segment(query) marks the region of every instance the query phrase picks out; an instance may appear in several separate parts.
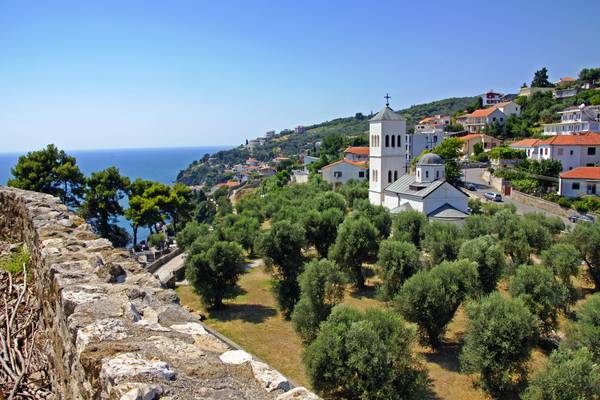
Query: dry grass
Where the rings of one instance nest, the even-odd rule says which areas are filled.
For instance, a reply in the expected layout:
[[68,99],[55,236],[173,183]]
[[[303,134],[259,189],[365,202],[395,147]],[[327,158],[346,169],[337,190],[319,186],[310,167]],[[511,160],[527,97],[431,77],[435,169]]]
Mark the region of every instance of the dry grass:
[[[275,300],[270,290],[270,276],[261,268],[254,268],[241,277],[239,284],[243,292],[234,299],[227,302],[223,310],[209,313],[206,323],[234,341],[251,353],[261,358],[300,385],[309,386],[302,362],[302,343],[293,330],[291,323],[285,320],[277,309]],[[475,377],[459,373],[459,356],[467,323],[462,306],[448,327],[441,350],[435,353],[429,348],[416,345],[415,350],[422,358],[428,369],[432,384],[432,397],[438,399],[465,399],[482,400],[490,398],[474,385]],[[375,287],[378,278],[372,277],[367,280],[367,287],[361,291],[351,288],[347,289],[344,303],[361,310],[372,308],[385,308],[387,305],[377,299]],[[177,288],[182,304],[196,310],[205,312],[205,308],[198,297],[190,287]],[[546,352],[536,348],[529,363],[532,373],[544,367],[547,357]],[[581,277],[574,282],[579,293],[584,297],[590,294],[592,285]],[[508,297],[506,289],[507,284],[504,280],[499,286],[499,291]],[[562,328],[569,320],[561,315],[560,322]]]

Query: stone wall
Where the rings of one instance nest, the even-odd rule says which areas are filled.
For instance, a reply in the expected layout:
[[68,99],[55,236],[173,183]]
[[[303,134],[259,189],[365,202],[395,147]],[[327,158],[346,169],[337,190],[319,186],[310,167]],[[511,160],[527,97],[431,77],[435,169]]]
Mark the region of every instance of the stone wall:
[[273,399],[317,399],[315,395],[302,388],[291,388],[288,380],[276,371],[243,351],[235,349],[208,332],[196,318],[181,307],[173,291],[162,289],[158,281],[129,256],[127,251],[112,248],[108,241],[97,237],[83,220],[70,212],[55,197],[0,186],[0,237],[25,243],[31,255],[30,268],[43,315],[40,325],[50,339],[48,354],[52,362],[49,368],[55,395],[61,399]]
[[560,206],[556,203],[551,202],[534,196],[523,193],[513,189],[511,191],[511,198],[521,203],[526,204],[551,213],[560,216],[567,217],[574,212]]

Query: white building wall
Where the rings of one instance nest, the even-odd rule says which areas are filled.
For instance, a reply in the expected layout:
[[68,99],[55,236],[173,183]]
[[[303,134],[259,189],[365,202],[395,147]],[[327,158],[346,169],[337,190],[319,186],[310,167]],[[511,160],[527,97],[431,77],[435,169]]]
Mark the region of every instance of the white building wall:
[[447,182],[446,182],[424,199],[424,208],[423,212],[427,215],[447,203],[458,210],[467,213],[468,203],[468,196],[458,190]]
[[[588,185],[592,185],[595,186],[597,194],[600,194],[600,181],[595,180],[577,179],[567,179],[559,178],[559,193],[561,196],[573,198],[588,195]],[[574,188],[574,184],[579,184],[579,188],[575,187]]]
[[[363,180],[367,178],[368,169],[363,168],[346,163],[342,162],[326,168],[327,167],[322,168],[322,176],[325,181],[331,184],[342,184],[347,183],[350,179],[357,180]],[[336,172],[340,172],[341,176],[336,178]],[[363,177],[360,176],[361,171],[363,173]]]

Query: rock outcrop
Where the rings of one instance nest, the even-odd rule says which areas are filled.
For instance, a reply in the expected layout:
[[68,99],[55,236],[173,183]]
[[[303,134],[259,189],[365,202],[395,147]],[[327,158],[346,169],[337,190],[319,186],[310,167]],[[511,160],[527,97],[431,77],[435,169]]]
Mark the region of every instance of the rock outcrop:
[[254,399],[317,399],[315,395],[302,388],[291,388],[290,382],[281,374],[248,354],[241,353],[209,332],[196,318],[179,306],[175,292],[162,288],[157,280],[123,250],[113,248],[108,241],[97,237],[83,220],[71,212],[54,197],[0,186],[0,237],[25,243],[31,255],[30,269],[42,312],[41,327],[49,338],[50,375],[54,392],[60,399]]

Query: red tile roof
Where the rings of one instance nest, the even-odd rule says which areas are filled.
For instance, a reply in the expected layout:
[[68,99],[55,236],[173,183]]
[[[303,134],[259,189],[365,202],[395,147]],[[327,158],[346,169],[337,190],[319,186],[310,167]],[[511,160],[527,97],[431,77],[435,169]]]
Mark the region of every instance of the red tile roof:
[[352,161],[345,158],[344,159],[334,162],[323,167],[321,168],[329,168],[335,165],[337,165],[341,163],[344,163],[363,168],[368,168],[368,163],[365,161]]
[[500,141],[500,140],[488,135],[478,133],[476,134],[468,134],[464,136],[458,137],[459,140],[464,141],[468,141],[472,139],[478,138],[482,138]]
[[600,167],[579,167],[572,170],[565,172],[561,173],[560,176],[563,179],[587,179],[600,180]]
[[587,134],[571,135],[557,135],[545,140],[540,140],[536,145],[540,146],[543,145],[551,145],[549,146],[558,145],[585,146],[592,146],[590,145],[600,146],[600,134],[592,133],[585,133]]
[[355,146],[353,147],[349,147],[344,150],[345,153],[349,153],[359,155],[369,155],[369,147],[361,147]]
[[569,82],[574,81],[577,79],[570,77],[562,77],[564,78],[560,78],[560,82]]
[[525,139],[511,143],[510,146],[513,147],[532,147],[536,145],[539,141],[539,139],[530,138],[526,139]]
[[475,110],[475,111],[469,114],[468,113],[468,117],[486,117],[490,115],[495,111],[497,110],[497,106],[493,106],[488,108]]

